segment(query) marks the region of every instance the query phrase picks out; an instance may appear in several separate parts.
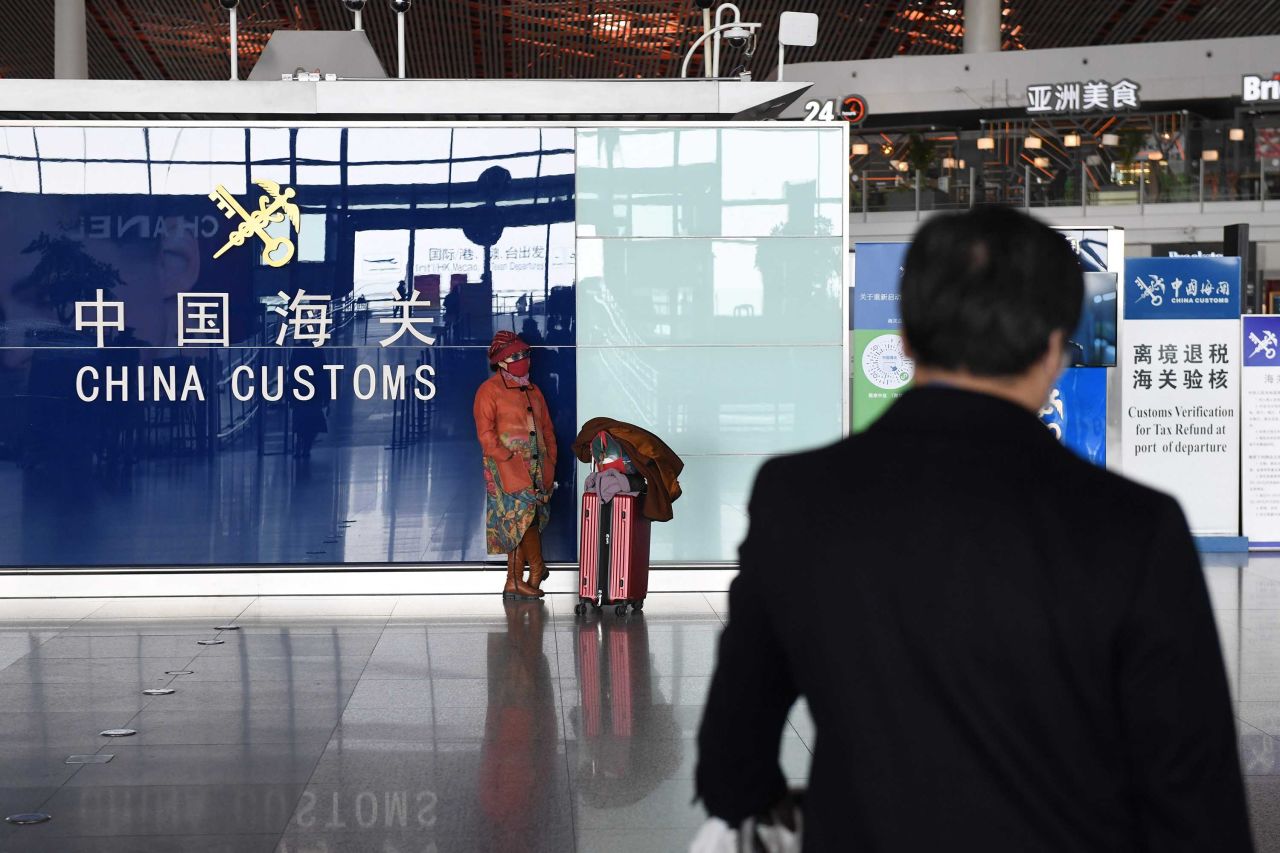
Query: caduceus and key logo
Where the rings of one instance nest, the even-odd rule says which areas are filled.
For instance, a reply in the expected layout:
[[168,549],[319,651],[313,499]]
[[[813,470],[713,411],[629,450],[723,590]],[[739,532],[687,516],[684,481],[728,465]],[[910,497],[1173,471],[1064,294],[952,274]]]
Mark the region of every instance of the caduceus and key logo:
[[1248,337],[1255,346],[1248,358],[1253,358],[1261,354],[1268,360],[1274,360],[1277,356],[1277,351],[1280,345],[1276,332],[1268,329],[1263,331],[1261,338],[1254,332],[1249,332]]
[[226,242],[214,255],[215,260],[232,248],[242,246],[256,235],[264,244],[261,256],[264,264],[275,268],[284,267],[295,255],[295,244],[287,237],[275,237],[267,231],[269,224],[283,222],[287,216],[296,233],[300,228],[300,209],[291,200],[296,194],[293,188],[281,188],[280,184],[267,180],[253,180],[254,184],[266,191],[260,198],[258,209],[248,212],[224,186],[219,185],[209,196],[228,219],[240,218],[241,222]]

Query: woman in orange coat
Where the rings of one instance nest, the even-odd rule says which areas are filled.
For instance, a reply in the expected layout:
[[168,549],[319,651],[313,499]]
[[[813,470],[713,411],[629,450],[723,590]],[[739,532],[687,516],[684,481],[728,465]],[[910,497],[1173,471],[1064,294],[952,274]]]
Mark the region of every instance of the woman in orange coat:
[[[541,550],[541,532],[549,522],[549,501],[553,489],[557,449],[548,408],[542,393],[529,379],[531,348],[514,333],[503,330],[496,334],[487,354],[494,375],[477,389],[473,411],[482,451],[486,486],[486,541],[488,554],[507,553],[508,573],[503,597],[536,598],[545,595],[539,586],[547,573]],[[527,584],[523,578],[526,562],[530,570]]]

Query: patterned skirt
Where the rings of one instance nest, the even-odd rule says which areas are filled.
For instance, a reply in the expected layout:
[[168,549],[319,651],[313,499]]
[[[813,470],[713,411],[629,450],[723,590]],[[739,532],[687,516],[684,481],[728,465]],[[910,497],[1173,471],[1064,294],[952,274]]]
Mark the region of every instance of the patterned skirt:
[[[486,488],[486,541],[487,553],[492,555],[509,553],[515,550],[531,525],[537,523],[539,532],[544,529],[549,521],[549,505],[538,501],[538,493],[534,488],[512,493],[503,490],[496,464],[492,459],[484,457],[484,473]],[[540,464],[535,460],[531,468],[532,479],[536,483],[541,480]]]

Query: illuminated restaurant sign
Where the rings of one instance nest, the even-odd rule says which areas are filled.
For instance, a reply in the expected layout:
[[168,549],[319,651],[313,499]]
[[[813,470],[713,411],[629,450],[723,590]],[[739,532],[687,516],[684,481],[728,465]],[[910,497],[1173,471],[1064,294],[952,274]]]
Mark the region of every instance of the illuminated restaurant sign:
[[1137,110],[1140,106],[1140,85],[1128,79],[1116,82],[1098,81],[1027,85],[1027,113],[1032,114],[1059,114]]
[[1246,75],[1243,79],[1243,85],[1242,100],[1247,103],[1270,102],[1280,102],[1280,72],[1269,78],[1265,78],[1258,75]]

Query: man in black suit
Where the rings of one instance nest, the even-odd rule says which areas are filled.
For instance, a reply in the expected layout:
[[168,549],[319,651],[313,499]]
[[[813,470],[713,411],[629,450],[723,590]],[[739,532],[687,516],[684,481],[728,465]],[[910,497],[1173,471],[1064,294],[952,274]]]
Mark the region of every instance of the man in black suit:
[[1228,685],[1200,563],[1183,515],[1174,499],[1090,465],[1059,445],[1036,417],[1061,371],[1065,338],[1077,325],[1084,290],[1079,266],[1065,238],[1013,209],[983,208],[934,218],[921,228],[907,256],[902,285],[903,332],[917,365],[916,385],[864,433],[824,449],[771,461],[759,473],[750,504],[750,523],[700,734],[696,790],[710,813],[734,824],[777,803],[787,788],[777,760],[780,734],[795,698],[806,696],[817,730],[804,822],[804,851],[1250,851],[1250,840]]

